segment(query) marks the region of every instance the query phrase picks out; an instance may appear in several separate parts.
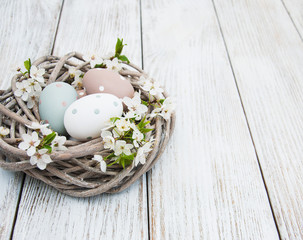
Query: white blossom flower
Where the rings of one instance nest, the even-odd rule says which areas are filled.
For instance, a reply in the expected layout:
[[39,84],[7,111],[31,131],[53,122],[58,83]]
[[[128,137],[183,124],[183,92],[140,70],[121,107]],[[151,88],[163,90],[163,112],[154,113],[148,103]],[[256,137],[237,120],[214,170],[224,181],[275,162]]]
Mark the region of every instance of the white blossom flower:
[[81,89],[83,87],[83,83],[82,78],[78,76],[79,77],[75,77],[73,82],[71,83],[73,87]]
[[111,52],[107,53],[107,54],[103,56],[103,59],[109,60],[110,59],[116,55],[112,52]]
[[141,76],[138,82],[138,84],[142,85],[140,86],[145,86],[146,85],[147,86],[152,84],[151,80],[152,82],[151,78],[147,77]]
[[31,88],[28,81],[26,80],[21,81],[23,82],[16,82],[16,84],[17,90],[14,92],[15,96],[20,97],[23,101],[27,101],[29,96],[30,91],[31,93]]
[[124,131],[121,131],[117,128],[113,128],[112,133],[113,133],[113,137],[116,138],[118,138],[124,135]]
[[33,165],[37,164],[37,167],[41,170],[42,170],[46,169],[47,165],[48,164],[52,162],[52,160],[49,155],[48,153],[47,155],[48,150],[46,149],[39,149],[36,154],[32,156],[31,155],[30,162]]
[[124,104],[128,107],[129,111],[125,116],[129,117],[127,118],[131,118],[135,117],[135,120],[140,120],[144,114],[148,111],[148,107],[146,105],[142,104],[141,105],[141,101],[140,92],[135,92],[134,96],[132,99],[128,97],[124,97],[123,100]]
[[139,163],[144,164],[145,164],[146,160],[146,153],[149,153],[152,149],[152,143],[153,139],[150,140],[150,141],[146,143],[141,147],[138,149],[137,154],[134,161],[135,162],[135,166],[137,166]]
[[114,58],[113,60],[106,60],[105,62],[107,69],[111,69],[111,70],[119,72],[122,68],[122,66],[120,62],[119,63],[118,58]]
[[107,130],[101,132],[101,136],[103,140],[104,144],[104,148],[107,149],[112,149],[110,150],[114,149],[115,145],[115,139],[113,137],[111,132],[109,131],[105,131]]
[[77,67],[69,67],[68,73],[69,71],[70,78],[74,78],[78,76],[79,77],[82,73],[82,71],[78,69],[75,68]]
[[107,166],[106,162],[104,161],[102,156],[100,155],[94,155],[94,157],[92,159],[99,162],[100,163],[100,167],[101,171],[105,173],[106,172]]
[[91,69],[92,68],[96,67],[95,66],[95,65],[99,65],[103,63],[103,59],[95,54],[89,54],[91,55],[87,55],[83,56],[83,58],[86,62],[90,62]]
[[162,107],[158,107],[160,108],[155,108],[148,116],[149,118],[153,118],[161,113],[162,109]]
[[22,149],[27,151],[27,155],[29,156],[33,156],[36,152],[36,147],[40,144],[40,140],[39,140],[37,132],[33,132],[32,135],[26,134],[22,134],[23,143],[22,141],[18,146],[18,148]]
[[41,83],[44,83],[44,79],[43,75],[45,74],[45,69],[41,68],[38,69],[36,66],[32,65],[30,69],[30,74],[31,78]]
[[144,136],[145,135],[138,130],[134,130],[136,131],[133,131],[132,137],[134,146],[138,148],[139,146],[138,142],[141,142],[143,140]]
[[161,108],[161,113],[159,115],[163,117],[166,121],[167,120],[169,119],[171,115],[174,110],[175,106],[172,100],[170,99],[172,98],[167,98],[163,103],[162,110]]
[[53,131],[51,129],[47,128],[41,128],[40,131],[44,137],[45,136],[46,136],[52,133]]
[[130,129],[130,122],[124,118],[122,118],[118,120],[115,123],[115,124],[117,128],[120,132],[127,131]]
[[133,145],[131,144],[127,144],[126,141],[122,140],[117,140],[116,143],[114,150],[114,154],[117,156],[118,156],[123,153],[126,155],[131,155],[131,150],[133,147]]
[[84,73],[80,70],[78,70],[74,67],[70,67],[69,69],[69,73],[70,77],[74,79],[73,83],[72,81],[72,86],[76,87],[77,88],[82,88],[83,84],[82,79],[82,77],[79,77]]
[[36,92],[30,92],[28,98],[27,107],[30,109],[34,108],[33,107],[36,103],[37,102],[38,102],[40,94],[42,93],[40,92],[38,92],[34,91]]
[[40,92],[42,89],[40,83],[35,80],[31,78],[30,78],[27,80],[29,85],[30,86],[32,91],[36,91]]
[[66,141],[66,137],[64,136],[60,136],[56,135],[55,139],[52,142],[52,150],[55,151],[63,151],[67,150],[67,146],[66,148],[64,145]]
[[0,126],[0,137],[3,137],[9,134],[10,132],[10,130],[9,129],[2,126]]
[[148,91],[151,95],[156,96],[161,95],[164,90],[160,87],[159,83],[155,81],[151,81],[151,82],[143,86],[142,87],[143,90]]
[[41,132],[43,136],[46,136],[50,134],[51,132],[52,134],[52,130],[51,130],[48,128],[49,124],[40,124],[36,122],[33,122],[31,126],[27,125],[26,126],[31,129],[37,130]]

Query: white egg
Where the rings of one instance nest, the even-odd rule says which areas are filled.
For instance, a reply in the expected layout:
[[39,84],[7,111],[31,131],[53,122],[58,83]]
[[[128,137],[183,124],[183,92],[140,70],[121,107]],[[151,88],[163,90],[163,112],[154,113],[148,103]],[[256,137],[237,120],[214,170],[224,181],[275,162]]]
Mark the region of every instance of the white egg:
[[65,112],[64,119],[64,124],[65,128],[70,136],[76,139],[81,140],[89,140],[100,136],[101,132],[101,129],[106,127],[109,122],[110,118],[114,117],[118,117],[122,116],[123,109],[122,100],[112,94],[102,93],[97,94],[92,94],[81,98],[77,100],[70,105]]

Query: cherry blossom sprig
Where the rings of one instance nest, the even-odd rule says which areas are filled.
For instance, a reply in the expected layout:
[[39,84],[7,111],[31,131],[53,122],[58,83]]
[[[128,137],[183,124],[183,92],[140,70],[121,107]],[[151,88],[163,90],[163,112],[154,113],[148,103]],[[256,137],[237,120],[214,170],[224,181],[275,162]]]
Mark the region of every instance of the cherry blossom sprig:
[[45,73],[45,69],[41,68],[37,68],[37,67],[31,64],[31,62],[30,58],[24,62],[24,68],[26,69],[18,68],[17,71],[21,73],[22,73],[25,78],[20,82],[16,82],[16,85],[17,89],[14,93],[16,97],[20,97],[23,101],[27,102],[27,108],[32,109],[35,104],[38,100],[42,90],[42,87],[45,86],[45,81],[43,76]]
[[[105,163],[108,167],[114,164],[118,164],[124,168],[130,165],[134,162],[136,167],[140,162],[144,165],[146,155],[151,149],[153,139],[146,141],[146,133],[152,131],[153,129],[147,127],[150,122],[144,117],[139,122],[135,120],[135,116],[134,118],[119,117],[121,118],[116,117],[111,119],[111,124],[110,128],[102,130],[101,136],[104,144],[104,148],[113,151],[108,155],[103,158],[100,154],[97,158],[96,155],[93,160],[98,160],[102,171],[106,171]],[[109,162],[107,165],[105,161]]]
[[143,76],[141,76],[138,82],[139,85],[143,90],[148,92],[149,94],[148,102],[142,101],[145,105],[149,107],[151,106],[154,108],[152,112],[147,116],[150,120],[151,119],[157,116],[160,116],[167,120],[169,119],[175,108],[175,105],[173,101],[170,97],[166,98],[164,98],[163,94],[164,90],[160,86],[158,82],[151,78]]
[[49,124],[44,124],[42,125],[38,123],[32,123],[32,125],[27,127],[35,130],[30,134],[22,134],[22,142],[17,147],[25,151],[30,158],[30,163],[37,166],[40,170],[44,170],[47,166],[47,164],[52,163],[52,158],[51,160],[50,155],[54,149],[54,151],[63,151],[68,149],[63,145],[66,141],[66,136],[60,136],[55,132],[48,128]]
[[83,58],[86,61],[90,63],[91,68],[106,68],[115,71],[119,72],[122,68],[122,62],[124,62],[129,63],[129,62],[128,58],[124,55],[122,55],[123,48],[128,44],[123,44],[123,39],[118,38],[116,44],[115,49],[115,53],[108,53],[105,57],[101,57],[96,54],[92,53],[93,54],[84,55]]
[[[170,118],[175,106],[171,98],[156,98],[155,95],[164,92],[156,88],[150,87],[150,85],[155,85],[155,83],[149,80],[141,87],[153,89],[155,92],[150,92],[149,101],[143,101],[141,98],[141,94],[140,90],[135,93],[133,98],[125,97],[123,99],[123,103],[127,106],[127,110],[122,117],[111,118],[111,125],[106,129],[102,130],[101,136],[103,140],[104,148],[110,150],[112,152],[103,158],[100,154],[92,159],[98,161],[100,164],[101,171],[105,172],[108,167],[114,164],[119,164],[124,168],[134,163],[134,167],[140,163],[145,164],[148,153],[152,150],[153,142],[153,137],[148,142],[146,139],[146,134],[154,129],[148,127],[153,118],[160,116],[167,120]],[[148,115],[148,108],[153,108],[153,111]]]

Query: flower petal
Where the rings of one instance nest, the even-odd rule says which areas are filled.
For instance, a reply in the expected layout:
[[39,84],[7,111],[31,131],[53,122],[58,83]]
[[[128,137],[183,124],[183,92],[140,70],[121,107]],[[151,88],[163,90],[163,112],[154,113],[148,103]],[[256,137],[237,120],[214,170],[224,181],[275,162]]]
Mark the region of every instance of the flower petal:
[[18,149],[19,148],[23,150],[27,150],[30,146],[27,142],[22,142],[18,145]]
[[36,152],[36,148],[32,146],[27,150],[27,155],[29,156],[33,156]]
[[100,168],[102,172],[106,172],[107,166],[106,162],[105,161],[101,161],[100,164]]
[[37,157],[36,156],[32,156],[30,159],[30,161],[31,165],[35,165],[37,162]]
[[129,148],[125,148],[123,151],[124,154],[127,155],[131,155],[131,152]]
[[38,135],[36,131],[35,130],[32,134],[32,139],[35,143],[38,139]]
[[37,163],[37,167],[41,170],[45,170],[47,165],[46,163],[42,161],[38,161]]
[[52,160],[48,154],[44,154],[42,157],[42,160],[46,163],[51,163],[52,161]]

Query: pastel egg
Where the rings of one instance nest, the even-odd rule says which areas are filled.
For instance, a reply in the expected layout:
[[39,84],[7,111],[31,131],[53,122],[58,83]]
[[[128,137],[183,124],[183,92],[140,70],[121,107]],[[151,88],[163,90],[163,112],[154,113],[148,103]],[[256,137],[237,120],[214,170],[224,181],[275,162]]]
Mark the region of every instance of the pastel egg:
[[64,125],[64,114],[66,110],[70,104],[77,100],[77,93],[75,89],[70,85],[66,83],[62,82],[54,82],[45,87],[41,93],[39,101],[39,112],[41,119],[48,123],[52,129],[60,134],[65,135],[66,131]]
[[98,93],[85,96],[72,103],[68,108],[65,113],[64,120],[64,124],[67,131],[70,136],[76,139],[81,140],[89,140],[100,136],[102,129],[106,127],[111,117],[118,117],[122,116],[123,108],[121,99],[111,94],[103,93]]
[[85,88],[87,94],[102,93],[109,93],[114,95],[119,98],[128,97],[132,98],[134,95],[134,89],[130,82],[125,78],[116,72],[112,70],[97,68],[90,70],[84,74],[83,81],[83,85]]

